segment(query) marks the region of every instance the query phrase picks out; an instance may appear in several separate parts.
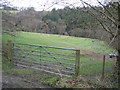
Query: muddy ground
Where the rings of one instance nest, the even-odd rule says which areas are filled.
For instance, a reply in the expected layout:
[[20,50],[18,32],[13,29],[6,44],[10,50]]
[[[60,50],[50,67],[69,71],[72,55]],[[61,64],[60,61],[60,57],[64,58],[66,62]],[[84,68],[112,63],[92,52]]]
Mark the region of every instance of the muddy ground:
[[33,82],[30,81],[24,78],[18,76],[10,75],[3,74],[2,79],[2,88],[51,88],[53,87],[43,85],[39,83]]

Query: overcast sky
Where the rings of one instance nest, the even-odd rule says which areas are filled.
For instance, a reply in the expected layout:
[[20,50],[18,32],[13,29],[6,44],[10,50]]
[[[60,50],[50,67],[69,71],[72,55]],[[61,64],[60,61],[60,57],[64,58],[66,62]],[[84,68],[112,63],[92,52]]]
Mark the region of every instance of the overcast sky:
[[[82,6],[81,2],[79,1],[81,0],[7,0],[10,1],[13,6],[22,7],[34,7],[36,11],[37,9],[38,11],[45,10],[52,10],[54,8],[59,9],[57,8],[61,9],[59,8],[64,8],[66,6],[71,6],[69,7],[78,6]],[[98,5],[98,4],[97,0],[83,0],[91,4],[92,5]],[[104,0],[103,0],[98,0],[101,1],[103,4]]]

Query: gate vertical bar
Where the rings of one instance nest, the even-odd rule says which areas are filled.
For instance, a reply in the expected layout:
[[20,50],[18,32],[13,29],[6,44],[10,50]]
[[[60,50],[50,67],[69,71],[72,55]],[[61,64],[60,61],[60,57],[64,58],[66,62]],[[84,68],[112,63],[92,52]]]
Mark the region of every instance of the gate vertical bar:
[[75,76],[78,76],[80,71],[80,50],[76,50],[76,54],[75,67]]
[[12,41],[10,39],[8,42],[8,59],[11,63],[12,57]]
[[15,53],[14,48],[14,43],[12,41],[12,63],[14,63],[14,53],[15,55],[14,51]]
[[42,47],[40,45],[40,68],[41,66],[41,61],[42,57],[41,53]]

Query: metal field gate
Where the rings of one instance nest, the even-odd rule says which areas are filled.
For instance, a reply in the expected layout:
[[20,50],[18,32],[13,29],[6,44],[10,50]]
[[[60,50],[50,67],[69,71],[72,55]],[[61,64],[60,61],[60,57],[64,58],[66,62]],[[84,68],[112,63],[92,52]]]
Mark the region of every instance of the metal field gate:
[[13,44],[13,56],[12,54],[13,63],[16,65],[24,67],[27,67],[40,70],[51,73],[59,75],[67,76],[70,75],[79,75],[79,64],[80,60],[79,62],[80,56],[80,50],[76,50],[71,48],[61,48],[50,46],[46,46],[30,44],[14,43]]

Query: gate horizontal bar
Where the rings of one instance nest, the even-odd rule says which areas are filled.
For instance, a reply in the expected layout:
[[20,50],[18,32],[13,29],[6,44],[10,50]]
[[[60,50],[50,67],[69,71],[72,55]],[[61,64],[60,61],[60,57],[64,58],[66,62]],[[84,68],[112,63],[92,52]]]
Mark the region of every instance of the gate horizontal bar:
[[29,44],[17,43],[15,42],[14,44],[24,45],[31,46],[39,47],[50,48],[58,49],[65,50],[77,50],[74,48],[64,48],[52,46],[48,46],[40,45],[33,44]]

